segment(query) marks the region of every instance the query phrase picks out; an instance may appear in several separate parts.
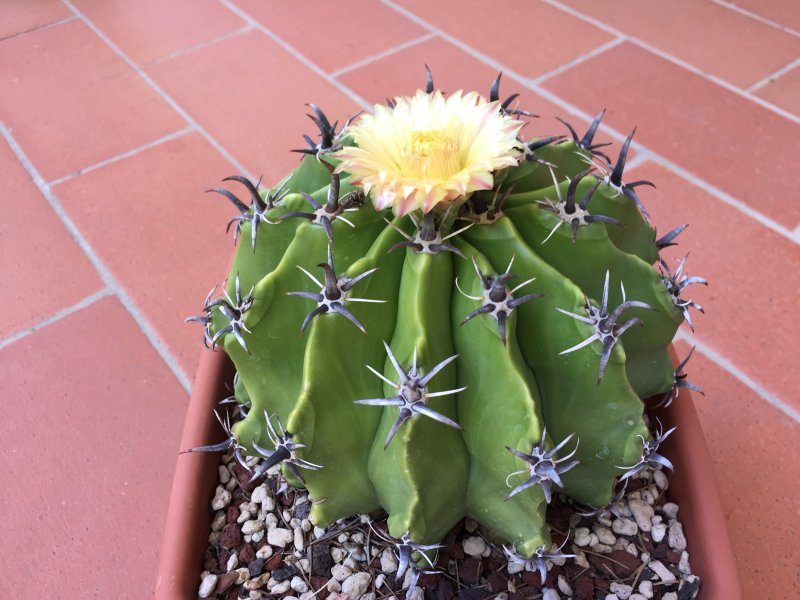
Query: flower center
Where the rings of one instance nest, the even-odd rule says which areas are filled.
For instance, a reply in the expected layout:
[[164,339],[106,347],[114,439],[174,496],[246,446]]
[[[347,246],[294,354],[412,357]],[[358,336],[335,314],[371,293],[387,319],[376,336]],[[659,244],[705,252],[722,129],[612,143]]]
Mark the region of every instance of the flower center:
[[458,147],[452,133],[443,129],[412,131],[407,147],[402,150],[402,157],[405,164],[403,171],[414,177],[429,179],[446,179],[460,170]]

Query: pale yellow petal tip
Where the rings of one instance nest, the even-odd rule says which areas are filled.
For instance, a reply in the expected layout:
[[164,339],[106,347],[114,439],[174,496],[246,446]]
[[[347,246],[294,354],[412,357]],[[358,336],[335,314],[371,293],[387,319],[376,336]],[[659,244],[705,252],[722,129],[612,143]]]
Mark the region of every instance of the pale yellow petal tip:
[[398,216],[419,208],[427,213],[438,205],[466,199],[473,191],[491,189],[494,183],[494,172],[517,164],[520,157],[517,136],[523,123],[501,112],[499,102],[490,102],[475,92],[458,91],[445,97],[439,89],[430,94],[418,89],[414,96],[394,98],[394,109],[376,104],[372,113],[363,115],[349,129],[357,148],[346,148],[333,155],[341,161],[336,171],[353,173],[353,184],[362,186],[372,196],[376,209],[391,207]]

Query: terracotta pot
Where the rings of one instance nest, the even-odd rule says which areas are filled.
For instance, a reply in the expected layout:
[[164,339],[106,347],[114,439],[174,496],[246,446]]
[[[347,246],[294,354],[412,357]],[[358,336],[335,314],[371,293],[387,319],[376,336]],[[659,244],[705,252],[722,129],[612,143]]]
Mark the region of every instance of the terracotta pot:
[[[664,452],[675,465],[675,473],[670,475],[670,495],[680,506],[680,519],[686,531],[691,563],[694,571],[702,580],[699,600],[742,600],[741,587],[709,455],[691,395],[687,390],[682,390],[680,397],[668,408],[658,413],[666,429],[673,426],[679,427],[665,443]],[[156,600],[196,599],[199,580],[211,519],[209,506],[218,478],[219,454],[193,453],[179,455],[167,516],[155,592]],[[212,411],[217,402],[230,394],[226,387],[232,380],[234,370],[224,353],[204,351],[196,376],[180,446],[186,448],[219,442],[223,437]]]

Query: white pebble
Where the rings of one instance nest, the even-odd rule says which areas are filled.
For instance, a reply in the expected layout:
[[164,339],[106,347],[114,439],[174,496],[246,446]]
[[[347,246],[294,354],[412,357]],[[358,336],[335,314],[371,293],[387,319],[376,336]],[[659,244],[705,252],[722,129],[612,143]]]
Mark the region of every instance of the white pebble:
[[226,567],[227,572],[233,571],[237,567],[239,563],[238,556],[236,552],[235,552],[230,555]]
[[618,596],[615,595],[617,594],[608,594],[605,596],[605,600],[619,600]]
[[218,467],[219,479],[221,484],[227,484],[231,477],[229,470],[225,466],[221,465]]
[[667,528],[662,522],[653,526],[651,533],[652,541],[657,543],[661,542],[664,538],[666,534]]
[[269,494],[266,483],[260,485],[253,490],[251,494],[251,501],[258,504],[263,504],[265,500],[269,497]]
[[421,587],[417,586],[412,587],[414,588],[409,589],[406,595],[406,600],[424,600],[424,593]]
[[300,576],[296,576],[291,579],[290,585],[291,589],[297,592],[302,593],[309,591],[308,586],[304,580]]
[[631,543],[629,543],[625,548],[626,552],[633,556],[638,557],[638,550],[635,544]]
[[665,594],[662,598],[662,600],[678,600],[678,596],[676,592],[670,592]]
[[640,557],[641,561],[646,564],[647,563],[650,561],[650,556],[648,552],[642,552],[641,556]]
[[585,553],[577,550],[574,560],[576,565],[586,569],[590,569],[590,564],[587,559]]
[[691,574],[691,568],[689,562],[689,557],[688,552],[684,551],[681,554],[680,560],[678,566],[679,571],[684,574],[687,575]]
[[335,564],[331,569],[332,577],[336,580],[341,582],[345,580],[353,574],[353,572],[351,568],[341,564]]
[[599,541],[600,542],[607,545],[612,545],[616,542],[616,538],[611,531],[606,527],[600,525],[596,525],[593,527],[593,531],[596,535]]
[[345,559],[346,553],[345,551],[338,547],[332,547],[330,551],[332,559],[336,563],[341,563]]
[[262,530],[255,533],[251,535],[252,541],[257,543],[261,541],[265,534],[265,532],[266,531]]
[[250,534],[244,534],[243,538],[245,543],[250,543],[252,540],[252,535]]
[[333,592],[338,593],[341,589],[341,585],[339,581],[334,578],[332,578],[327,582],[326,586],[329,592]]
[[297,550],[301,552],[305,550],[305,541],[303,531],[299,526],[293,531],[294,539],[294,545]]
[[681,523],[674,520],[670,522],[668,533],[668,543],[669,547],[677,551],[681,551],[685,550],[687,546],[687,542],[683,532]]
[[301,529],[305,532],[307,533],[311,531],[313,526],[309,519],[306,518],[301,521]]
[[224,512],[220,511],[220,513],[216,515],[212,522],[211,529],[216,532],[221,531],[224,527],[226,523],[226,516]]
[[677,504],[670,502],[664,504],[661,508],[661,512],[669,519],[675,519],[679,510],[679,506]]
[[612,528],[615,533],[622,535],[631,536],[636,535],[638,530],[636,522],[630,519],[624,518],[618,518],[612,523]]
[[300,521],[297,517],[293,518],[289,521],[289,526],[293,529],[300,527]]
[[218,576],[214,574],[207,574],[203,579],[199,588],[198,595],[201,598],[206,598],[210,597],[214,590],[216,586],[218,580]]
[[633,499],[629,499],[628,505],[639,529],[645,532],[650,532],[652,527],[651,517],[652,518],[654,514],[653,507],[641,500]]
[[580,527],[575,530],[574,541],[575,545],[582,547],[589,545],[590,541],[590,532],[588,528],[584,527]]
[[590,536],[590,547],[596,546],[599,542],[599,538],[598,537],[595,533],[591,533]]
[[554,590],[550,588],[544,588],[542,598],[542,600],[561,600],[559,594]]
[[654,473],[654,480],[657,487],[662,490],[667,490],[669,486],[669,482],[667,476],[660,470],[656,470]]
[[376,600],[377,596],[374,592],[369,592],[363,595],[362,594],[361,600]]
[[525,570],[525,566],[524,563],[509,562],[507,568],[509,574],[513,574],[521,572]]
[[214,546],[218,545],[219,540],[221,532],[213,531],[209,534],[208,540],[210,545]]
[[276,515],[272,513],[268,513],[265,518],[265,523],[266,521],[267,528],[271,530],[277,527],[278,521]]
[[648,566],[663,582],[675,582],[675,577],[671,571],[659,561],[656,560],[649,563]]
[[237,488],[238,484],[238,483],[237,479],[233,478],[231,478],[225,485],[225,489],[230,492],[234,492],[232,491]]
[[256,532],[261,531],[265,528],[265,524],[263,521],[253,520],[248,520],[243,524],[241,529],[242,533],[246,535],[250,535]]
[[396,557],[394,553],[391,549],[387,547],[382,552],[380,561],[381,565],[381,570],[385,573],[393,573],[397,570],[398,566],[398,562]]
[[647,600],[647,598],[641,594],[635,593],[629,597],[629,600]]
[[303,558],[298,561],[299,568],[306,573],[310,573],[310,562],[307,558]]
[[313,530],[315,539],[318,539],[325,535],[326,531],[325,529],[321,528],[315,526]]
[[272,556],[273,552],[272,546],[267,545],[263,545],[260,549],[256,551],[256,558],[262,558],[267,559]]
[[364,534],[361,532],[355,532],[357,533],[353,533],[350,537],[351,541],[357,544],[364,544],[365,540],[364,538]]
[[214,497],[211,504],[213,510],[220,510],[227,506],[230,502],[232,498],[231,493],[221,486],[217,486]]
[[621,584],[615,581],[610,583],[609,589],[613,593],[621,600],[628,600],[633,590],[630,585]]
[[643,581],[638,585],[638,590],[644,597],[649,599],[653,597],[654,593],[653,589],[653,585],[651,581]]
[[591,546],[591,550],[597,553],[602,554],[609,554],[613,552],[613,548],[607,545],[599,543]]
[[365,593],[369,586],[372,579],[370,574],[365,572],[357,572],[359,573],[354,573],[342,583],[342,594],[347,594],[348,598],[352,600],[358,600]]
[[271,594],[282,594],[286,592],[290,589],[290,581],[284,581],[279,583],[269,590]]
[[290,529],[276,528],[269,530],[267,538],[270,545],[284,547],[293,541],[293,533]]
[[250,579],[250,573],[248,568],[243,567],[236,570],[238,577],[235,583],[238,584],[242,584]]
[[487,548],[485,541],[480,536],[472,536],[463,540],[462,543],[463,549],[466,554],[475,557],[480,557]]
[[254,590],[249,592],[249,600],[262,600],[263,596],[262,592],[258,590]]
[[359,568],[357,563],[356,562],[353,558],[348,556],[349,557],[344,560],[343,564],[348,567],[353,571],[355,572]]
[[237,518],[237,523],[241,524],[251,519],[252,515],[251,514],[248,510],[242,510]]
[[609,513],[604,512],[597,517],[597,521],[602,525],[607,527],[611,527],[612,522]]
[[386,579],[386,577],[383,573],[379,573],[381,574],[378,574],[375,580],[375,588],[378,589],[383,585]]
[[643,501],[650,505],[654,505],[655,503],[656,497],[650,489],[646,488],[642,490],[641,496]]
[[312,591],[310,591],[305,593],[301,594],[298,600],[313,600],[316,596],[316,594]]
[[557,584],[560,591],[564,594],[569,597],[573,597],[573,591],[571,587],[563,575],[558,576]]

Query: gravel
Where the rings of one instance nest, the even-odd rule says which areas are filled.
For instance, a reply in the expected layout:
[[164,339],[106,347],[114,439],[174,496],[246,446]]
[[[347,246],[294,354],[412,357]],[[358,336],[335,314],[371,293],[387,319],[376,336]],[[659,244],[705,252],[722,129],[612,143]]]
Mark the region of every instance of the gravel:
[[449,574],[419,574],[417,585],[412,586],[412,568],[401,580],[396,577],[398,562],[396,551],[375,535],[375,529],[386,530],[380,515],[361,515],[339,520],[325,529],[317,527],[308,519],[311,506],[306,491],[282,488],[278,469],[272,469],[267,478],[249,484],[250,474],[225,454],[220,465],[220,478],[211,505],[213,513],[208,546],[197,597],[227,600],[265,600],[270,597],[285,600],[424,600],[428,598],[439,600],[526,600],[689,600],[696,597],[701,581],[692,573],[683,528],[677,519],[678,505],[667,501],[668,480],[663,472],[644,470],[628,480],[627,496],[593,517],[581,515],[570,501],[557,493],[547,512],[555,551],[564,541],[563,532],[573,532],[561,552],[575,555],[574,559],[547,561],[547,576],[543,585],[537,569],[507,563],[500,548],[487,541],[489,535],[472,519],[463,520],[443,539],[435,569]]

